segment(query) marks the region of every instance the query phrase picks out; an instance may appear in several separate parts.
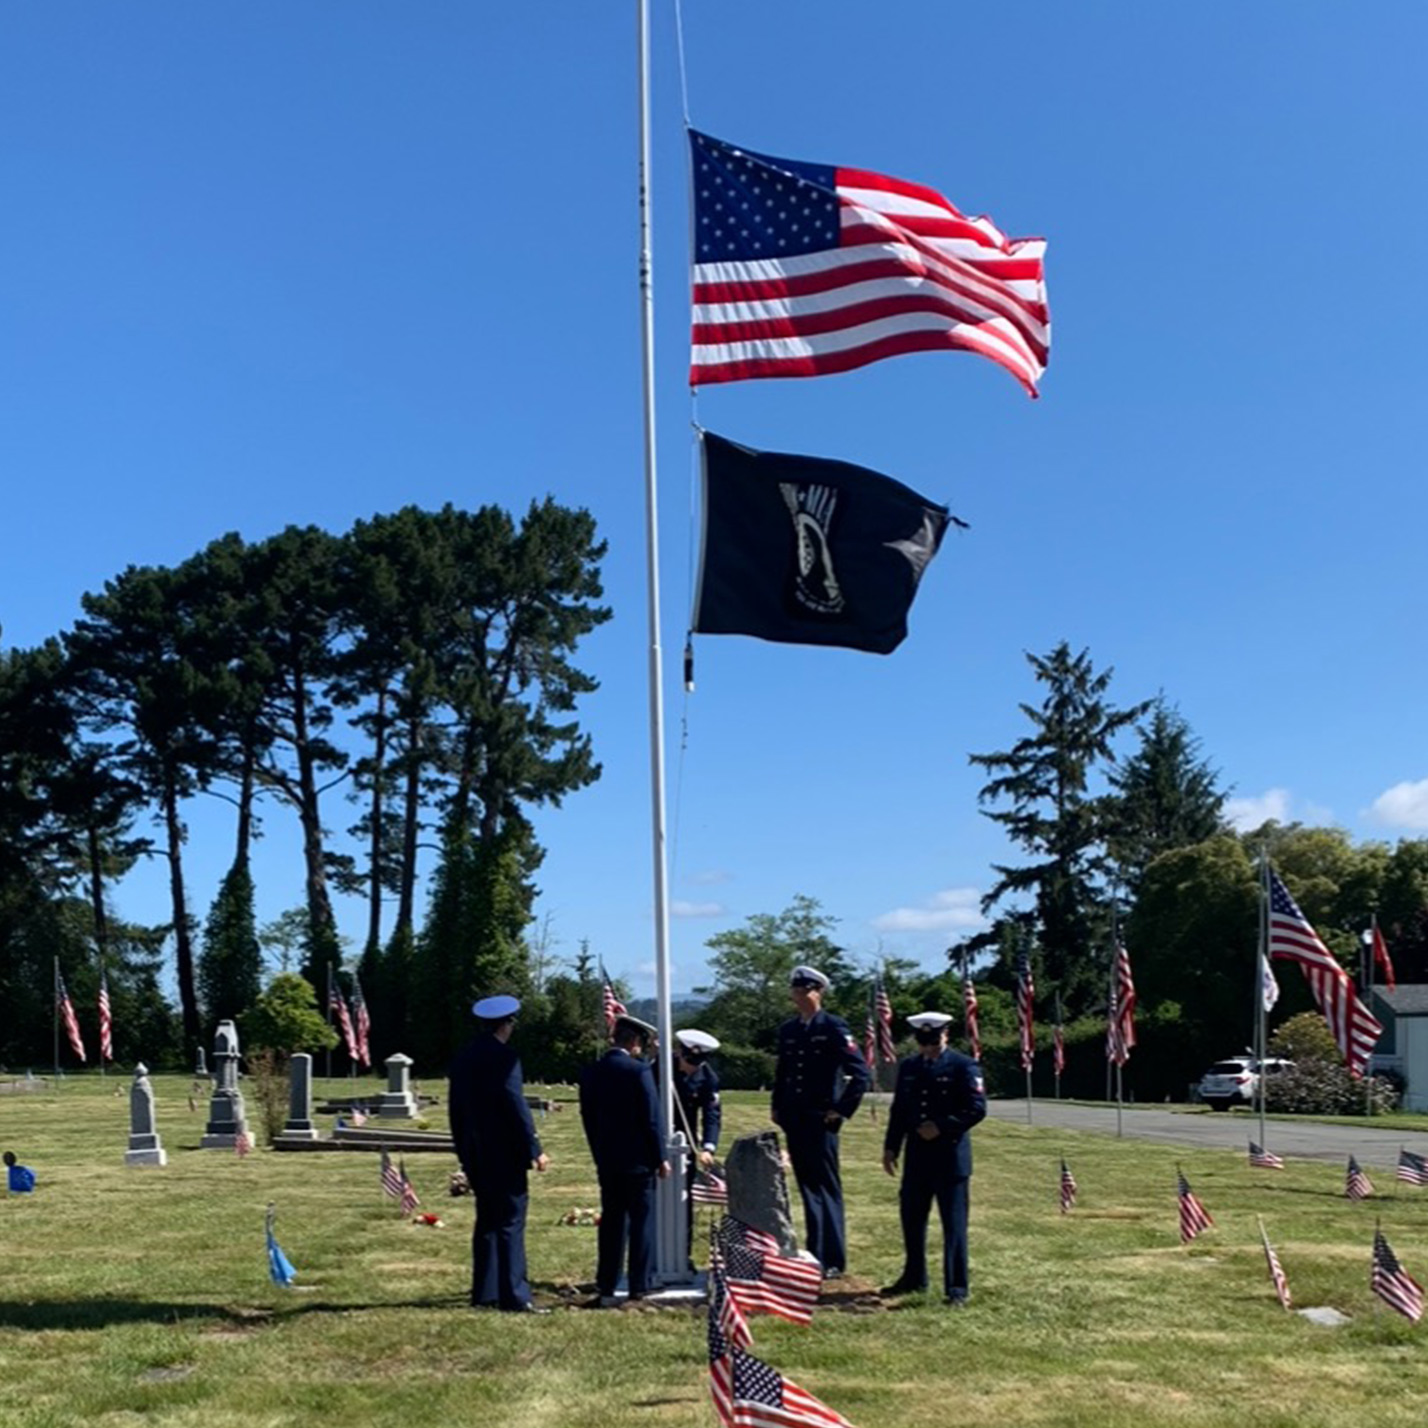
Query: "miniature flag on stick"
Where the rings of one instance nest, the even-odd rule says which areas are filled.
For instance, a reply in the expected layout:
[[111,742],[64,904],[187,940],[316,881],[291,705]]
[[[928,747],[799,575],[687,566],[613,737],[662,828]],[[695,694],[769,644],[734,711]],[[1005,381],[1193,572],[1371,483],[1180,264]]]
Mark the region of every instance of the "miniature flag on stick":
[[1063,1157],[1060,1162],[1060,1209],[1063,1214],[1067,1213],[1075,1206],[1078,1187],[1073,1175],[1066,1161]]
[[1374,1194],[1374,1187],[1354,1157],[1350,1154],[1347,1165],[1345,1194],[1348,1198],[1355,1201],[1370,1197]]
[[403,1159],[400,1164],[399,1170],[400,1186],[400,1204],[403,1215],[408,1216],[412,1215],[421,1203],[413,1185],[407,1174]]
[[1214,1226],[1212,1218],[1192,1191],[1182,1172],[1178,1174],[1179,1224],[1181,1243],[1188,1243],[1204,1231]]
[[1287,1280],[1277,1255],[1269,1242],[1262,1218],[1259,1221],[1263,1246],[1269,1270],[1279,1302],[1287,1312],[1292,1308],[1291,1295]]
[[1428,1159],[1405,1149],[1401,1149],[1396,1172],[1396,1179],[1419,1186],[1428,1185]]
[[710,1171],[699,1171],[694,1176],[691,1188],[691,1200],[694,1205],[720,1206],[727,1207],[729,1200],[727,1181]]
[[237,1133],[234,1140],[234,1149],[238,1158],[246,1157],[253,1150],[253,1140],[247,1131],[243,1130]]
[[786,1257],[775,1238],[727,1215],[718,1227],[718,1247],[728,1289],[745,1315],[766,1312],[799,1323],[809,1323],[820,1292],[822,1272],[818,1261],[804,1251]]
[[289,1286],[297,1276],[297,1272],[278,1244],[274,1235],[275,1207],[270,1201],[266,1214],[266,1243],[270,1278],[272,1282],[281,1286]]
[[399,1201],[402,1197],[402,1178],[387,1151],[384,1147],[381,1152],[380,1173],[381,1188],[386,1195]]
[[1249,1148],[1248,1160],[1251,1167],[1278,1169],[1284,1169],[1284,1161],[1276,1155],[1266,1150],[1251,1139],[1248,1144]]
[[1414,1323],[1422,1316],[1424,1301],[1422,1288],[1403,1268],[1380,1230],[1376,1228],[1374,1241],[1371,1277],[1371,1289],[1379,1298]]

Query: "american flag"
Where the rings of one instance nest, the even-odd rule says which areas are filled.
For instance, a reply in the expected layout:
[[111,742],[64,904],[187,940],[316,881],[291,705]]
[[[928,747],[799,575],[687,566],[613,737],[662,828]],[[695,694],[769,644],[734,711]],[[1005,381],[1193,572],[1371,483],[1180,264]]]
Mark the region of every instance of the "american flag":
[[1135,1044],[1134,1018],[1136,996],[1128,950],[1118,943],[1112,976],[1112,987],[1109,1007],[1107,1041],[1107,1058],[1119,1067],[1125,1065]]
[[1374,1194],[1374,1187],[1354,1157],[1350,1154],[1347,1165],[1345,1194],[1348,1198],[1355,1201],[1370,1197]]
[[1371,1280],[1371,1290],[1386,1303],[1414,1323],[1422,1316],[1424,1302],[1422,1287],[1406,1273],[1380,1230],[1376,1229],[1374,1241]]
[[237,1157],[241,1159],[253,1151],[253,1142],[251,1137],[245,1129],[244,1131],[239,1131],[234,1140],[234,1147]]
[[107,985],[107,974],[101,965],[98,998],[99,1040],[99,1053],[102,1061],[113,1061],[112,1026],[112,1014]]
[[882,979],[877,977],[871,992],[865,1037],[864,1052],[865,1061],[870,1068],[874,1067],[878,1059],[885,1063],[894,1063],[897,1058],[892,1032],[893,1012]]
[[393,1163],[385,1147],[381,1152],[380,1177],[382,1190],[389,1197],[400,1200],[403,1194],[403,1177]]
[[365,1125],[368,1119],[367,1113],[359,1108],[352,1108],[349,1113],[348,1120],[349,1124],[355,1128],[359,1128]]
[[350,1059],[355,1063],[358,1058],[358,1044],[346,1002],[335,982],[329,978],[329,1003]]
[[366,1003],[357,974],[353,972],[352,977],[352,1015],[355,1046],[355,1059],[364,1067],[371,1067],[370,1043],[370,1019]]
[[845,371],[905,352],[956,349],[977,352],[1007,369],[1033,397],[1048,358],[1050,330],[1043,271],[1044,240],[1006,238],[987,217],[968,217],[930,188],[867,171],[762,156],[691,130],[695,225],[691,385],[759,377],[814,376]]
[[1034,1048],[1033,1005],[1035,993],[1030,958],[1023,952],[1018,955],[1017,965],[1018,971],[1016,994],[1021,1063],[1022,1069],[1029,1072],[1033,1064]]
[[602,964],[601,973],[603,982],[602,993],[602,1007],[608,1034],[613,1034],[617,1018],[627,1014],[627,1009],[616,995],[611,981]]
[[730,1292],[744,1314],[766,1312],[799,1323],[809,1323],[819,1295],[822,1275],[820,1263],[805,1251],[786,1257],[773,1237],[726,1215],[717,1229],[718,1251]]
[[1213,1227],[1213,1220],[1191,1189],[1182,1172],[1178,1177],[1179,1223],[1180,1236],[1182,1243],[1188,1243],[1205,1230]]
[[63,1021],[69,1042],[77,1058],[84,1063],[87,1059],[76,1015],[63,978],[56,963],[56,993],[58,1013]]
[[1074,1177],[1066,1161],[1062,1158],[1060,1162],[1060,1184],[1059,1189],[1060,1209],[1063,1214],[1067,1213],[1075,1206],[1078,1188]]
[[1372,947],[1374,959],[1383,972],[1386,986],[1391,991],[1395,990],[1396,985],[1393,965],[1384,939],[1375,918],[1372,925]]
[[981,1058],[981,1050],[978,1015],[979,1009],[975,985],[970,977],[965,977],[963,985],[964,1003],[964,1013],[966,1036],[971,1057],[978,1062]]
[[1268,958],[1261,955],[1260,959],[1261,979],[1261,994],[1263,1007],[1266,1012],[1272,1011],[1280,997],[1280,988],[1275,978]]
[[1428,1159],[1405,1149],[1401,1149],[1396,1171],[1396,1179],[1419,1186],[1428,1185]]
[[690,1193],[692,1202],[696,1205],[719,1206],[727,1207],[729,1201],[728,1186],[725,1180],[711,1171],[696,1171],[692,1181]]
[[1063,1074],[1065,1067],[1065,1045],[1059,992],[1056,997],[1055,1012],[1055,1022],[1053,1028],[1053,1071],[1055,1076],[1059,1077]]
[[1292,1306],[1291,1295],[1287,1280],[1277,1255],[1269,1241],[1262,1220],[1260,1220],[1261,1237],[1269,1270],[1279,1302],[1285,1310],[1290,1310]]
[[1248,1143],[1248,1159],[1250,1166],[1260,1168],[1285,1169],[1285,1164],[1283,1159],[1265,1149],[1251,1139]]
[[403,1215],[412,1215],[421,1203],[413,1185],[407,1174],[403,1160],[399,1166],[400,1194],[400,1207]]
[[1273,869],[1268,870],[1270,893],[1268,948],[1271,956],[1299,962],[1320,1010],[1354,1077],[1361,1076],[1373,1047],[1382,1032],[1382,1026],[1358,998],[1349,977],[1304,916]]
[[711,1271],[709,1277],[710,1303],[710,1347],[711,1359],[728,1352],[728,1346],[745,1349],[752,1345],[752,1335],[742,1311],[728,1291],[716,1239],[711,1246]]

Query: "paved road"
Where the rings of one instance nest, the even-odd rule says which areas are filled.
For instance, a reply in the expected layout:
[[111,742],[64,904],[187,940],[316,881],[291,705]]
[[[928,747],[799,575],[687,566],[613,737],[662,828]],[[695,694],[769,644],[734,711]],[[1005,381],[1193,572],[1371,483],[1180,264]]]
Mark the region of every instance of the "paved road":
[[[1401,1131],[1364,1127],[1269,1119],[1264,1130],[1268,1149],[1282,1156],[1344,1162],[1351,1153],[1365,1166],[1395,1168],[1401,1146],[1421,1153],[1428,1153],[1428,1135],[1421,1133],[1405,1137]],[[1260,1139],[1258,1114],[1235,1111],[1220,1113],[1127,1106],[1122,1115],[1123,1137],[1204,1148],[1224,1148],[1245,1152],[1249,1138]],[[1118,1116],[1114,1105],[1087,1105],[1038,1100],[1033,1103],[1031,1124],[1036,1127],[1116,1134]],[[1027,1102],[1021,1099],[989,1101],[989,1114],[993,1119],[1027,1125]]]

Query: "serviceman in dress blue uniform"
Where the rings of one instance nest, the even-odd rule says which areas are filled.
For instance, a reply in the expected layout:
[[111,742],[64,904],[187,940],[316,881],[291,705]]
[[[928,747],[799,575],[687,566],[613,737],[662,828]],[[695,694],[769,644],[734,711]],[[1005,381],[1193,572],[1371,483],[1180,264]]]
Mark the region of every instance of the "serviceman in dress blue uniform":
[[614,1307],[627,1238],[629,1247],[628,1290],[630,1300],[640,1299],[650,1290],[655,1247],[654,1205],[656,1180],[669,1174],[653,1069],[642,1056],[655,1043],[655,1027],[628,1015],[618,1017],[612,1032],[613,1046],[600,1060],[586,1068],[580,1083],[580,1109],[586,1136],[596,1165],[601,1194],[601,1216],[597,1238],[597,1290],[601,1307]]
[[720,1138],[722,1119],[718,1074],[706,1058],[721,1045],[711,1034],[695,1029],[675,1031],[674,1084],[676,1100],[676,1125],[685,1130],[691,1149],[686,1172],[686,1200],[690,1262],[692,1269],[694,1203],[690,1192],[694,1167],[705,1172],[712,1166]]
[[972,1153],[969,1131],[987,1115],[981,1068],[971,1058],[949,1048],[947,1028],[953,1017],[943,1013],[925,1012],[909,1017],[920,1050],[900,1063],[885,1137],[883,1167],[890,1176],[896,1174],[899,1155],[907,1147],[899,1198],[906,1259],[901,1276],[883,1292],[898,1295],[928,1288],[926,1243],[931,1204],[936,1199],[944,1235],[943,1290],[947,1302],[959,1307],[969,1296],[967,1230]]
[[869,1071],[845,1022],[822,1009],[821,1002],[830,978],[815,968],[799,965],[790,975],[790,994],[799,1013],[779,1027],[771,1116],[784,1134],[806,1215],[806,1248],[820,1261],[825,1279],[836,1279],[846,1271],[847,1253],[837,1131],[854,1114],[869,1084]]
[[520,1060],[510,1042],[520,1004],[514,996],[493,996],[476,1002],[472,1011],[481,1023],[479,1035],[456,1056],[450,1072],[449,1120],[456,1151],[475,1198],[476,1213],[472,1244],[473,1272],[471,1302],[474,1306],[526,1313],[549,1313],[531,1302],[524,1239],[528,1202],[528,1170],[545,1171],[549,1162],[540,1145],[525,1097]]

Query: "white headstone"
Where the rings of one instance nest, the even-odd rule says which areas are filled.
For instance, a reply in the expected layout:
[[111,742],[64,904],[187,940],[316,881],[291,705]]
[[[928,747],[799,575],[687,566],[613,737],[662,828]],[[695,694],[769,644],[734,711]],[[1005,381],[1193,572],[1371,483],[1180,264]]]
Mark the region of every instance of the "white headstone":
[[125,1163],[131,1165],[165,1165],[167,1158],[156,1129],[154,1109],[154,1094],[148,1078],[147,1068],[142,1062],[136,1066],[130,1096],[131,1129]]

